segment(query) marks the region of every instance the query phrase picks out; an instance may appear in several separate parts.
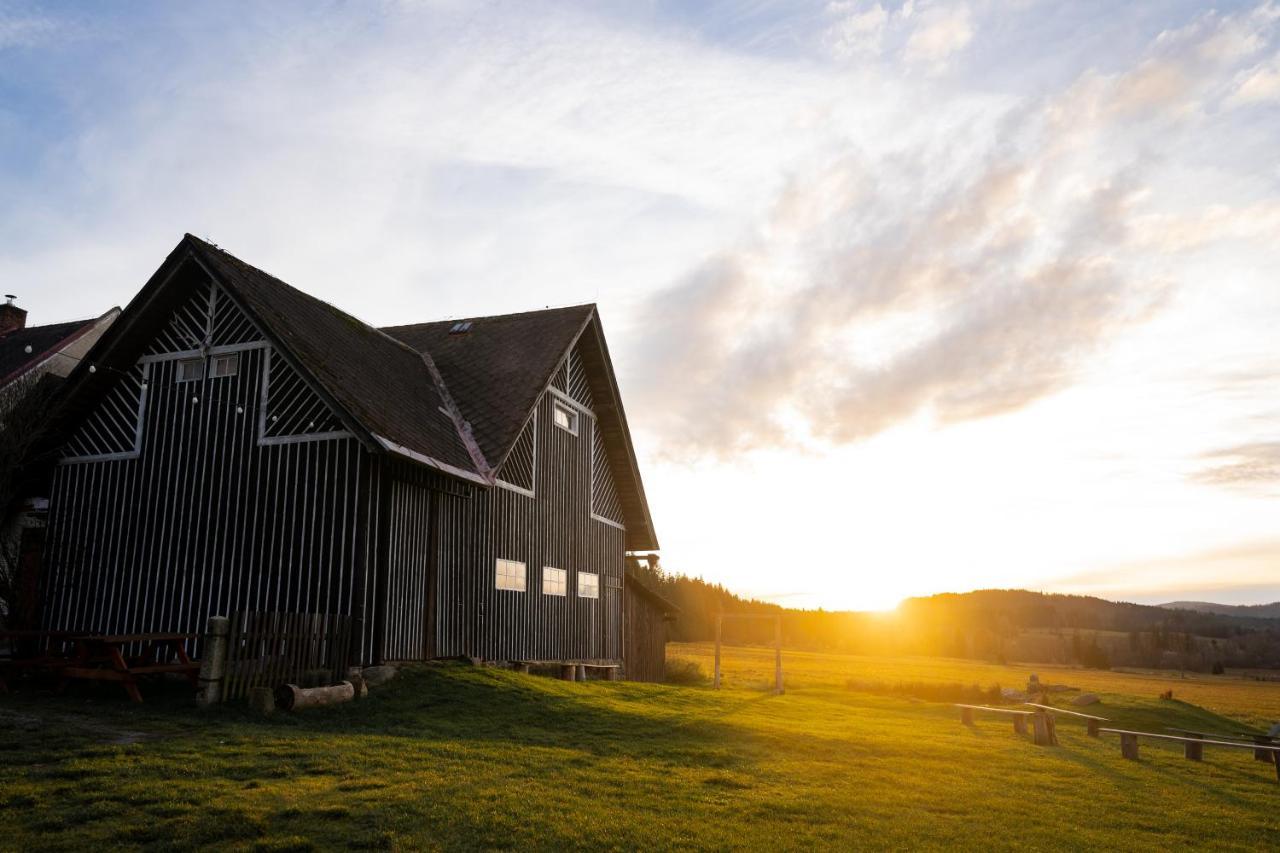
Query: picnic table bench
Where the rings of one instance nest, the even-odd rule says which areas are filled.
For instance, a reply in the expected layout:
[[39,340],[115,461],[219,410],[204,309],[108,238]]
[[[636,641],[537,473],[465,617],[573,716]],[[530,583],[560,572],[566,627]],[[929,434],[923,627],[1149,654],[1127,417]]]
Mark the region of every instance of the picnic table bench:
[[1062,714],[1078,718],[1082,718],[1087,720],[1087,733],[1092,737],[1098,737],[1100,729],[1100,722],[1110,722],[1109,718],[1059,708],[1043,704],[1031,702],[1026,702],[1024,704],[1058,714]]
[[[141,633],[112,635],[96,634],[77,634],[69,638],[75,647],[71,660],[61,670],[62,680],[59,687],[64,690],[70,679],[101,680],[118,681],[133,702],[143,702],[138,686],[138,677],[167,673],[183,674],[194,686],[198,685],[199,662],[190,660],[184,644],[200,635],[192,633]],[[125,651],[128,646],[140,646],[141,653],[126,658]],[[161,661],[162,652],[172,652],[175,660],[171,662]]]
[[[1211,740],[1200,737],[1190,737],[1108,728],[1101,728],[1102,733],[1119,735],[1122,756],[1127,759],[1139,760],[1139,738],[1178,742],[1184,744],[1184,757],[1190,760],[1199,761],[1203,759],[1203,747],[1208,746],[1242,749],[1262,750],[1273,754],[1280,753],[1280,745],[1272,746],[1260,746],[1256,744],[1237,741]],[[1273,760],[1277,770],[1277,779],[1280,780],[1280,763]]]
[[[1015,709],[998,708],[989,706],[955,703],[955,707],[961,708],[961,720],[963,725],[974,725],[974,711],[1003,714],[1011,716],[1015,733],[1023,735],[1027,733],[1027,721],[1036,717],[1038,712]],[[1041,742],[1042,735],[1039,727],[1036,728],[1037,743]],[[1046,736],[1046,740],[1052,740],[1052,737]]]
[[1200,739],[1209,738],[1220,740],[1228,739],[1241,740],[1247,740],[1260,748],[1254,750],[1254,759],[1265,763],[1272,763],[1276,760],[1271,751],[1261,747],[1280,745],[1280,739],[1265,734],[1254,732],[1226,733],[1214,733],[1170,727],[1166,727],[1166,730],[1178,733],[1187,737]]

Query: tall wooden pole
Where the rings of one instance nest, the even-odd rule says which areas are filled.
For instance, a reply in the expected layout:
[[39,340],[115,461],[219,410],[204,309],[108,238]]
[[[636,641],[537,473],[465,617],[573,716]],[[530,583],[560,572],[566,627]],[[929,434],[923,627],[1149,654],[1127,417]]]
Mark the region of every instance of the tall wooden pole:
[[716,622],[714,668],[713,688],[719,689],[721,684],[721,643],[723,614],[718,613],[716,617]]
[[781,616],[775,617],[775,693],[781,695],[784,691],[783,685],[782,662],[782,621]]

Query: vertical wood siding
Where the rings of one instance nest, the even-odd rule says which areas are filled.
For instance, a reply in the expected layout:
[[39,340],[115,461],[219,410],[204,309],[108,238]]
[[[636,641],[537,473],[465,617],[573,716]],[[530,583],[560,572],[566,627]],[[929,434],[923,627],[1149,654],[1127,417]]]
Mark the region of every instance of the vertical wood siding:
[[636,591],[633,584],[627,584],[625,590],[624,625],[623,633],[625,673],[627,679],[635,681],[660,682],[665,680],[665,647],[667,635],[667,626],[664,613],[647,598]]
[[[551,425],[554,395],[547,393],[540,402],[536,416],[536,477],[533,497],[502,488],[477,491],[471,500],[444,499],[440,506],[441,535],[437,589],[437,650],[442,657],[464,654],[499,660],[621,659],[621,592],[624,530],[591,518],[590,505],[594,419],[584,411],[577,436]],[[495,589],[495,564],[498,557],[526,563],[527,590],[523,592]],[[545,566],[566,570],[568,576],[566,596],[543,595],[542,577]],[[600,599],[578,597],[578,573],[583,570],[600,575]],[[472,531],[470,549],[464,543],[468,528]]]
[[[201,631],[209,615],[248,611],[352,613],[357,549],[361,486],[371,469],[366,451],[349,435],[322,440],[300,437],[273,446],[259,441],[268,346],[242,348],[236,375],[178,383],[175,358],[147,359],[148,378],[137,458],[85,461],[72,454],[55,470],[46,551],[45,621],[50,628],[114,632]],[[150,349],[152,355],[217,337],[245,347],[249,320],[207,288],[179,308]]]

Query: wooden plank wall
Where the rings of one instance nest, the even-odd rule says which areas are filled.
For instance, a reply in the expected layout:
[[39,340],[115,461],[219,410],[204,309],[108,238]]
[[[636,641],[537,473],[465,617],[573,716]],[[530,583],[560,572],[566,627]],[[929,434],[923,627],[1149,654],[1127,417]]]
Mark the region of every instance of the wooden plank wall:
[[[556,396],[549,391],[540,401],[536,415],[537,458],[534,497],[501,487],[477,493],[469,502],[445,501],[441,504],[442,524],[451,531],[463,532],[469,525],[477,534],[470,554],[441,555],[438,595],[437,651],[441,656],[472,655],[495,660],[620,660],[624,529],[590,517],[594,419],[583,407],[576,436],[553,425],[552,410]],[[523,592],[495,589],[494,571],[497,558],[520,560],[526,564],[527,589]],[[564,569],[568,574],[567,596],[546,595],[541,591],[544,566]],[[596,572],[600,577],[600,599],[578,597],[578,571]]]
[[[49,628],[111,632],[203,631],[208,615],[247,611],[351,614],[356,591],[361,485],[372,469],[367,452],[349,435],[324,439],[276,437],[276,445],[259,442],[260,417],[278,402],[263,393],[268,345],[249,341],[231,303],[205,291],[196,293],[175,319],[183,334],[160,337],[144,359],[148,382],[139,407],[142,437],[136,458],[94,459],[76,455],[76,447],[54,472],[45,555],[45,623]],[[163,352],[167,346],[189,346],[202,321],[214,348],[232,346],[241,359],[236,375],[177,383],[176,364],[189,351]],[[103,372],[96,375],[103,381],[120,381]],[[217,342],[225,333],[232,343]]]
[[625,592],[623,640],[624,648],[625,679],[634,681],[661,682],[665,680],[665,647],[667,635],[667,626],[663,612],[635,590],[634,585],[627,585]]

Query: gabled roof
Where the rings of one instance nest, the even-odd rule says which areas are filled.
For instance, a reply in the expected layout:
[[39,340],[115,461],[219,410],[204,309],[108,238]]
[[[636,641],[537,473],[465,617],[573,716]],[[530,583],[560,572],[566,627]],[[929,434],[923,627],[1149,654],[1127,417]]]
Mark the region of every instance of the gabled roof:
[[329,304],[307,294],[189,234],[185,240],[219,283],[244,302],[244,307],[293,355],[326,392],[376,439],[387,441],[461,472],[487,476],[470,453],[448,408],[444,391],[434,379],[428,357]]
[[[657,544],[599,317],[593,305],[471,319],[467,335],[449,335],[458,319],[379,330],[188,233],[90,353],[96,362],[124,370],[139,356],[144,336],[132,332],[159,324],[198,275],[214,279],[261,328],[270,340],[338,411],[347,427],[373,449],[393,452],[468,480],[490,485],[561,361],[579,341],[626,524],[629,550],[654,550]],[[64,418],[70,420],[91,401],[73,388]],[[86,372],[77,369],[73,385],[85,386]]]
[[104,314],[93,318],[14,330],[0,336],[0,387],[8,384],[71,344],[88,332],[98,323],[113,314],[120,312],[117,307]]
[[[432,357],[462,413],[471,426],[477,444],[491,467],[500,467],[555,370],[579,336],[594,312],[592,304],[572,307],[494,316],[459,319],[383,328],[383,332]],[[467,333],[451,335],[450,330],[459,323],[470,324]]]

